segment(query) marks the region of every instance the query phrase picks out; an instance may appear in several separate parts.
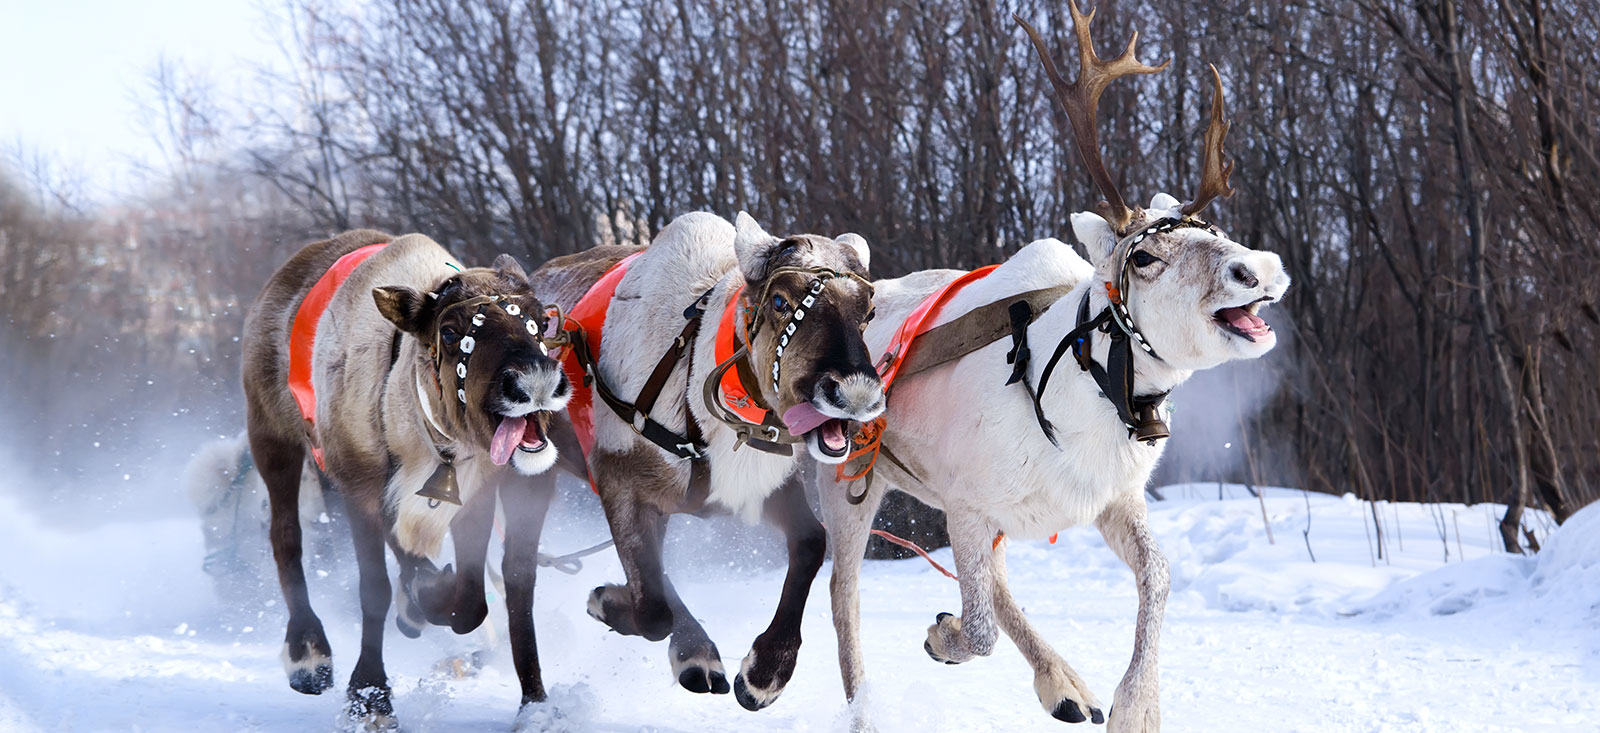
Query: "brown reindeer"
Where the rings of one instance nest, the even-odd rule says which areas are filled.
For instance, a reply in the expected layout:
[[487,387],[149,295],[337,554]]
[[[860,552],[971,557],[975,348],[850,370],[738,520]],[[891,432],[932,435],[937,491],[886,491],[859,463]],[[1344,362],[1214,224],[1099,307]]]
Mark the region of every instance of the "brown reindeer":
[[[799,647],[801,613],[825,551],[825,534],[807,502],[793,447],[803,443],[815,459],[832,465],[845,459],[851,433],[883,411],[883,393],[860,334],[871,308],[867,244],[857,235],[772,237],[742,213],[736,227],[711,214],[688,214],[667,225],[649,247],[600,247],[546,263],[532,277],[537,290],[580,321],[585,310],[604,315],[603,349],[597,332],[598,316],[576,335],[567,357],[578,361],[577,347],[593,358],[570,367],[595,378],[594,388],[606,405],[593,406],[592,419],[577,396],[570,418],[582,428],[579,438],[588,444],[587,469],[602,500],[628,584],[599,586],[590,596],[589,613],[616,631],[657,641],[670,635],[669,656],[675,678],[690,692],[727,693],[729,688],[717,648],[678,596],[662,568],[662,543],[669,514],[724,510],[753,522],[763,516],[786,535],[790,563],[775,617],[745,657],[732,688],[744,708],[758,710],[775,701],[793,673]],[[611,268],[629,256],[625,274]],[[614,287],[614,296],[585,296]]]
[[[401,563],[398,626],[411,637],[425,621],[468,633],[488,615],[483,583],[486,546],[498,498],[508,519],[503,567],[512,648],[524,704],[545,699],[535,646],[531,609],[538,538],[554,487],[552,476],[527,479],[555,464],[557,449],[545,435],[553,414],[563,409],[573,390],[539,339],[546,319],[523,270],[510,256],[501,255],[491,268],[464,269],[445,249],[421,234],[397,237],[364,229],[306,246],[273,275],[249,312],[243,337],[249,444],[270,496],[272,545],[289,616],[283,658],[292,689],[316,695],[333,685],[331,648],[307,597],[297,508],[301,467],[308,450],[318,459],[332,488],[343,496],[359,565],[363,645],[348,685],[349,716],[370,727],[392,726],[392,702],[382,659],[383,623],[392,594],[383,550],[386,542]],[[453,536],[460,572],[432,566],[447,530]]]

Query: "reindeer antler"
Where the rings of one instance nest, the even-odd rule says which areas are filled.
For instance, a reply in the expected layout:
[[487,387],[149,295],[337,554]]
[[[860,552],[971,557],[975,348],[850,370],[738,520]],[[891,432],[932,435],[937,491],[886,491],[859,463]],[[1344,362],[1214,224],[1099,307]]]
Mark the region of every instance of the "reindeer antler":
[[1122,233],[1132,219],[1132,215],[1105,166],[1099,150],[1096,123],[1098,100],[1105,88],[1117,78],[1131,74],[1149,74],[1164,70],[1171,60],[1156,66],[1145,65],[1136,59],[1137,32],[1133,33],[1123,54],[1109,61],[1101,60],[1094,50],[1090,30],[1094,12],[1083,14],[1073,0],[1069,6],[1078,42],[1081,69],[1078,81],[1067,83],[1057,70],[1040,36],[1034,28],[1019,16],[1013,16],[1028,34],[1039,55],[1059,101],[1070,120],[1076,145],[1083,160],[1097,186],[1104,196],[1107,218],[1115,232]]
[[1214,92],[1210,120],[1204,138],[1202,177],[1199,188],[1194,199],[1184,204],[1180,210],[1186,216],[1192,216],[1203,210],[1217,197],[1231,197],[1235,191],[1227,184],[1233,170],[1233,163],[1224,159],[1223,145],[1231,123],[1223,118],[1223,91],[1219,73],[1214,65],[1210,65],[1214,83]]

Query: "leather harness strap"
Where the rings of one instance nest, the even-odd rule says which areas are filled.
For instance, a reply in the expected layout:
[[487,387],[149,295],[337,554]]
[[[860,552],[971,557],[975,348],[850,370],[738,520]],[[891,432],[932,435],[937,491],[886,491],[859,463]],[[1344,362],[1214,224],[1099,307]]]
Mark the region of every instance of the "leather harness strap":
[[[907,377],[957,359],[1005,337],[1019,332],[1011,311],[1019,304],[1027,305],[1027,315],[1020,332],[1025,334],[1025,329],[1056,301],[1071,291],[1072,286],[1059,286],[1029,291],[981,306],[959,317],[916,336],[914,349],[910,349],[898,372],[898,377]],[[1017,363],[1016,354],[1008,355],[1008,361],[1014,364],[1013,377],[1019,371],[1025,371]]]
[[688,434],[680,435],[656,421],[649,414],[660,394],[664,385],[679,362],[691,349],[700,324],[700,312],[691,305],[694,315],[689,318],[672,345],[658,362],[635,402],[631,403],[616,395],[598,374],[598,366],[581,327],[567,329],[570,336],[568,346],[597,395],[624,421],[642,436],[664,450],[682,459],[698,460],[704,457],[704,445],[692,415],[687,416]]

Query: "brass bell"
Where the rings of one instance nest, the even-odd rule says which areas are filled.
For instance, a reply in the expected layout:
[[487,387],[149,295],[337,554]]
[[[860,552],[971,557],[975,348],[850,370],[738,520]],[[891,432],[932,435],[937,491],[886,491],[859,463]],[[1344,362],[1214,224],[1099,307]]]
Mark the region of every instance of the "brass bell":
[[454,466],[450,463],[442,463],[436,469],[416,495],[429,499],[431,507],[436,502],[448,503],[458,506],[462,504]]
[[1168,426],[1159,416],[1158,405],[1150,404],[1136,406],[1136,416],[1138,423],[1134,430],[1134,439],[1154,446],[1156,441],[1170,437],[1170,431]]

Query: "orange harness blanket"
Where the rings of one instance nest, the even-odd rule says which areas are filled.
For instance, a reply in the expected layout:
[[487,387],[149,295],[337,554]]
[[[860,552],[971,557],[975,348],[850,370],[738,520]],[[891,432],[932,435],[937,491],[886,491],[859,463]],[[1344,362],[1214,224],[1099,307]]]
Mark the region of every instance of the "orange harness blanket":
[[[312,382],[312,360],[318,323],[339,288],[362,262],[385,247],[389,243],[379,243],[365,246],[348,253],[337,260],[316,282],[301,302],[292,320],[289,344],[289,357],[288,386],[309,429],[314,422],[316,407],[316,399]],[[323,467],[323,456],[320,446],[313,441],[313,454],[319,468]]]
[[[626,273],[632,261],[643,253],[635,253],[624,258],[607,270],[577,302],[564,319],[579,326],[588,342],[589,352],[598,361],[602,340],[602,333],[608,307],[622,278]],[[589,378],[570,347],[557,348],[553,357],[560,361],[574,392],[566,408],[576,433],[585,459],[591,453],[594,442],[593,391]],[[561,328],[569,328],[569,323],[562,323]]]
[[[741,419],[753,425],[762,425],[767,422],[771,413],[752,398],[739,376],[739,369],[728,369],[723,375],[719,383],[719,398],[724,405]],[[737,317],[742,310],[741,299],[745,288],[742,284],[731,296],[719,322],[714,345],[714,357],[718,365],[733,357],[739,346],[737,332]]]

